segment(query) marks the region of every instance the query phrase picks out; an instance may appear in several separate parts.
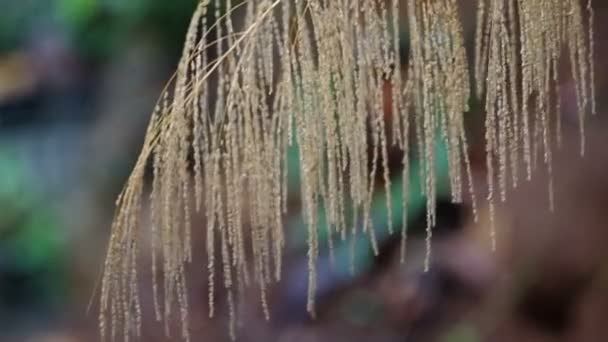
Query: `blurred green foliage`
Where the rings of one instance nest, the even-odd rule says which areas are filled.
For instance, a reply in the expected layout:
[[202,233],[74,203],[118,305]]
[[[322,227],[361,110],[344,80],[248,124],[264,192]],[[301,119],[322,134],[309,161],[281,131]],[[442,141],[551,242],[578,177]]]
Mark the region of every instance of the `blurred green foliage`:
[[[36,190],[29,178],[26,165],[8,149],[0,149],[0,205],[2,212],[0,219],[0,276],[20,275],[29,278],[28,285],[36,289],[26,296],[35,296],[42,302],[54,301],[60,296],[64,287],[61,283],[63,277],[59,276],[65,270],[66,258],[64,251],[67,243],[59,213],[54,206],[48,204],[47,200],[42,193]],[[3,289],[0,294],[7,294]]]
[[44,16],[48,9],[48,4],[34,0],[29,0],[17,1],[5,0],[0,2],[2,5],[2,17],[0,21],[0,51],[5,51],[13,49],[20,45],[23,40],[27,38],[27,34],[28,28],[32,26],[40,16]]
[[461,323],[457,324],[442,335],[439,342],[477,342],[481,340],[478,332],[475,327],[470,324],[466,322]]
[[17,48],[25,42],[49,27],[61,32],[65,32],[68,38],[82,55],[96,60],[106,58],[131,42],[135,33],[139,38],[144,37],[155,40],[159,47],[175,53],[179,52],[189,20],[197,0],[166,1],[162,0],[58,0],[52,1],[25,0],[21,1],[3,1],[3,17],[0,21],[0,52]]

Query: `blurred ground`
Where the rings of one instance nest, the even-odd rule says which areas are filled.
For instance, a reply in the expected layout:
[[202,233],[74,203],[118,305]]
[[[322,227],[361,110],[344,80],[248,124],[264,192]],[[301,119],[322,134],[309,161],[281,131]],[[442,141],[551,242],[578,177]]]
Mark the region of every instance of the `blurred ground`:
[[[194,1],[165,1],[59,0],[54,2],[5,0],[0,18],[0,342],[74,342],[98,340],[96,304],[87,312],[101,269],[115,199],[136,158],[155,98],[174,68]],[[434,245],[434,263],[430,272],[423,273],[424,244],[423,221],[414,219],[406,264],[399,263],[398,238],[385,237],[380,258],[365,260],[356,277],[345,277],[322,259],[318,317],[313,322],[304,313],[302,285],[304,255],[294,243],[287,261],[285,281],[271,292],[271,321],[264,321],[255,289],[243,300],[238,341],[428,341],[451,342],[550,341],[601,342],[608,336],[608,225],[608,141],[606,112],[607,70],[602,62],[608,58],[608,26],[597,24],[599,115],[588,120],[588,149],[584,159],[578,154],[578,127],[571,110],[568,79],[562,82],[566,96],[563,145],[555,155],[555,213],[549,213],[546,175],[537,173],[533,182],[522,184],[497,211],[498,250],[490,252],[487,207],[479,207],[480,221],[473,222],[469,206],[439,205],[440,218]],[[196,263],[190,269],[193,341],[228,341],[227,313],[219,292],[217,318],[207,319],[206,274]],[[146,317],[142,341],[179,341],[166,337],[152,318],[148,276],[143,272],[142,287]],[[473,162],[478,199],[484,197],[483,141],[473,134]],[[465,1],[464,22],[474,25],[473,1]],[[599,24],[608,18],[605,4],[596,4]],[[297,217],[287,229],[298,230]],[[201,238],[198,251],[205,246]]]

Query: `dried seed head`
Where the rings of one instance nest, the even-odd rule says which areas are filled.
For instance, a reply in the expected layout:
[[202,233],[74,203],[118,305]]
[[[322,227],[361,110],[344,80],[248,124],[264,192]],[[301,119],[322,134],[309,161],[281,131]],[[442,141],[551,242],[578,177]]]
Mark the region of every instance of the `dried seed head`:
[[[410,152],[416,152],[422,166],[422,188],[427,200],[427,270],[430,265],[432,228],[436,221],[438,147],[446,146],[452,201],[463,201],[465,179],[475,204],[464,121],[471,93],[470,73],[457,1],[453,0],[405,0],[410,34],[410,60],[403,66],[400,57],[400,1],[290,0],[200,1],[190,25],[178,71],[163,93],[152,116],[141,155],[117,203],[117,209],[102,280],[100,326],[103,336],[115,337],[121,327],[125,339],[140,333],[141,323],[137,269],[139,221],[145,191],[144,176],[148,163],[152,163],[153,177],[150,191],[153,292],[156,318],[164,322],[168,335],[171,318],[178,315],[183,339],[188,339],[188,295],[185,268],[192,260],[192,238],[204,234],[206,242],[210,316],[215,312],[215,290],[222,286],[227,293],[231,320],[237,315],[235,306],[246,285],[259,288],[262,308],[268,317],[267,291],[272,282],[280,280],[285,241],[284,216],[287,206],[287,161],[289,146],[296,142],[299,156],[302,212],[308,228],[309,299],[307,309],[313,315],[317,263],[324,229],[331,249],[334,236],[356,240],[361,232],[369,239],[369,247],[377,253],[377,240],[371,218],[372,199],[379,181],[384,185],[389,221],[387,229],[392,232],[393,212],[388,157],[390,144],[403,151],[403,193],[409,193]],[[520,165],[525,165],[529,179],[540,150],[545,164],[551,170],[552,126],[559,127],[559,115],[558,67],[562,50],[567,50],[577,91],[579,112],[595,111],[592,21],[591,5],[585,10],[578,0],[479,0],[475,75],[477,95],[484,99],[486,114],[486,144],[490,210],[494,210],[495,192],[505,201],[509,184],[518,185]],[[189,219],[195,209],[207,219],[203,234]],[[408,202],[405,195],[403,201],[402,253],[405,247]],[[212,26],[207,20],[210,14],[217,18]]]
[[550,207],[553,211],[552,167],[553,131],[557,141],[561,141],[561,102],[559,84],[563,76],[558,73],[563,50],[568,52],[571,68],[571,74],[575,82],[581,134],[581,150],[584,154],[584,116],[587,111],[595,112],[593,45],[593,13],[590,0],[587,4],[587,16],[580,0],[541,0],[537,1],[517,0],[480,0],[476,44],[476,75],[478,96],[484,97],[486,116],[486,142],[488,198],[492,208],[495,201],[495,191],[499,192],[501,201],[505,201],[510,177],[513,188],[518,185],[520,164],[525,166],[527,179],[530,179],[540,155],[549,174]]

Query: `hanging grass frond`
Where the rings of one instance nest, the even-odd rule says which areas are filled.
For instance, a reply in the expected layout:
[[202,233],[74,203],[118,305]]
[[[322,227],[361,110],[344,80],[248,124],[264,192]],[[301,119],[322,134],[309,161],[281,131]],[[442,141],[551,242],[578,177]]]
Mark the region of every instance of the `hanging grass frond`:
[[[519,179],[520,165],[524,164],[527,180],[531,178],[538,159],[542,158],[549,175],[549,189],[550,207],[553,211],[553,193],[552,158],[553,140],[561,141],[561,126],[560,67],[564,50],[568,58],[576,89],[581,141],[581,154],[585,150],[584,115],[590,111],[595,114],[593,43],[593,13],[590,0],[587,0],[587,15],[580,0],[479,0],[476,48],[476,65],[477,95],[485,99],[486,121],[485,129],[487,165],[488,197],[491,213],[493,209],[497,190],[502,201],[506,200],[509,181],[516,188]],[[492,226],[492,240],[495,245],[495,233]]]
[[[448,149],[448,158],[450,174],[450,185],[453,202],[462,202],[462,167],[464,163],[469,180],[471,179],[464,123],[464,113],[468,111],[470,92],[469,68],[464,43],[464,39],[456,2],[452,0],[437,0],[425,1],[409,0],[408,7],[411,41],[411,54],[409,80],[414,87],[406,90],[406,95],[413,97],[414,122],[419,155],[423,156],[425,180],[423,189],[427,199],[427,255],[424,268],[429,269],[430,259],[432,228],[436,221],[435,212],[436,202],[435,155],[437,135],[440,135]],[[472,196],[473,195],[472,182],[469,182]]]
[[[422,163],[423,190],[427,200],[427,270],[430,264],[432,228],[435,224],[437,144],[446,145],[452,201],[461,202],[467,186],[475,204],[464,120],[472,86],[457,0],[407,0],[410,56],[405,66],[400,59],[400,1],[309,0],[305,1],[274,0],[240,1],[202,0],[195,11],[175,77],[164,90],[152,116],[141,154],[119,199],[102,282],[100,324],[103,337],[140,336],[141,310],[138,291],[139,234],[150,235],[155,319],[164,322],[167,335],[172,317],[178,315],[183,339],[189,340],[186,266],[193,261],[192,239],[201,235],[206,238],[209,314],[215,314],[215,293],[219,286],[227,293],[230,316],[234,319],[236,302],[245,285],[258,288],[262,308],[268,318],[267,290],[272,283],[280,280],[285,242],[284,219],[287,209],[287,159],[289,146],[297,145],[300,162],[301,204],[308,231],[308,310],[313,316],[320,229],[328,229],[329,237],[354,238],[365,233],[371,244],[359,248],[378,248],[370,215],[372,198],[378,185],[384,185],[389,221],[387,229],[393,233],[388,151],[392,145],[403,151],[403,187],[408,190],[410,154],[416,154]],[[493,207],[495,187],[504,201],[509,182],[514,186],[519,182],[519,165],[526,165],[528,179],[541,150],[546,166],[551,169],[552,126],[558,126],[559,108],[558,70],[563,50],[569,51],[572,73],[576,83],[580,116],[591,106],[595,112],[591,28],[591,4],[585,9],[577,0],[480,0],[475,70],[477,95],[485,100],[489,202]],[[139,221],[147,192],[151,211],[150,231],[142,232]],[[198,211],[206,218],[205,230],[192,225],[191,216]],[[326,210],[327,227],[319,227],[320,208]],[[152,183],[149,191],[143,178],[152,169]],[[386,84],[390,85],[390,102],[383,96]],[[400,231],[405,245],[406,218]],[[391,107],[391,116],[385,117],[386,107]],[[407,201],[400,210],[407,212]]]

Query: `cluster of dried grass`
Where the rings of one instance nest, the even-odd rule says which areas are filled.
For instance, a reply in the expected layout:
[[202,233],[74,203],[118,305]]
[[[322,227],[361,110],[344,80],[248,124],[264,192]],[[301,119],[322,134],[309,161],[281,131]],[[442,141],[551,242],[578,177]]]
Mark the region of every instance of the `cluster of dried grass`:
[[[266,293],[270,284],[281,279],[281,263],[285,240],[283,219],[287,208],[287,154],[289,146],[297,140],[300,162],[302,211],[308,227],[309,289],[308,311],[313,314],[320,229],[328,229],[331,237],[344,239],[366,233],[373,249],[377,248],[370,216],[371,199],[379,177],[386,193],[389,219],[392,215],[388,155],[391,145],[403,151],[403,188],[408,191],[410,144],[423,163],[424,192],[427,199],[428,267],[436,196],[436,144],[447,145],[452,199],[461,202],[466,188],[473,194],[464,119],[473,86],[469,75],[475,73],[477,95],[485,102],[489,202],[493,205],[496,191],[504,201],[509,185],[517,186],[520,164],[526,165],[528,179],[541,151],[547,168],[551,168],[552,131],[560,134],[558,82],[562,51],[567,51],[576,86],[580,116],[594,108],[592,11],[577,0],[480,0],[475,68],[469,66],[457,0],[406,0],[410,47],[409,62],[400,61],[400,1],[290,0],[202,0],[194,13],[177,73],[161,97],[148,128],[143,150],[130,178],[119,198],[102,281],[100,322],[103,335],[140,335],[141,319],[137,266],[140,234],[151,236],[155,318],[165,323],[168,334],[170,317],[177,314],[182,325],[181,337],[188,339],[188,296],[185,266],[192,261],[191,238],[206,236],[210,315],[214,314],[215,286],[225,287],[232,317],[237,296],[246,285],[259,288],[263,308],[267,315]],[[146,191],[144,181],[149,163],[154,174],[150,194],[151,230],[142,233],[139,221]],[[193,211],[205,213],[206,232],[198,231],[190,222]],[[385,117],[385,84],[390,84],[390,117]],[[327,227],[319,227],[318,214],[321,207],[327,211]],[[400,228],[405,247],[407,219]],[[237,24],[235,13],[240,13],[245,22]]]

